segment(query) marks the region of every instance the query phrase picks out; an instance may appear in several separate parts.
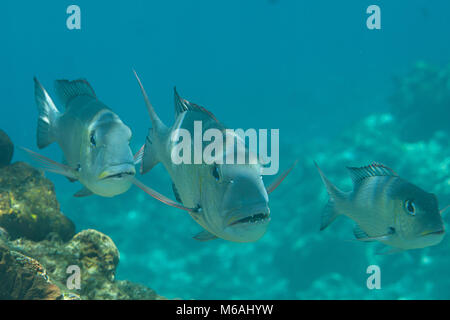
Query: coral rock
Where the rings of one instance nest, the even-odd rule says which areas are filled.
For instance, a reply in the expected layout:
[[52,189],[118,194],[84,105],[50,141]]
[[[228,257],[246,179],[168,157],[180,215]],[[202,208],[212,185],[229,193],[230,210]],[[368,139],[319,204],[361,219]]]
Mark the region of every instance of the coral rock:
[[21,299],[25,300],[34,299],[42,299],[51,300],[60,299],[62,296],[59,288],[50,282],[45,270],[38,261],[15,251],[10,251],[6,246],[0,246],[0,299]]
[[12,239],[23,237],[36,241],[43,240],[52,233],[58,235],[61,239],[66,240],[70,239],[73,235],[75,230],[73,223],[59,211],[59,204],[56,198],[53,185],[49,180],[45,178],[41,172],[22,162],[18,162],[0,169],[0,227],[6,229]]
[[[68,242],[46,240],[38,242],[22,239],[18,239],[9,242],[10,250],[21,252],[32,257],[40,262],[46,269],[49,276],[60,289],[64,300],[85,299],[164,299],[155,293],[152,289],[126,281],[115,281],[115,274],[119,261],[119,251],[111,239],[102,233],[88,228],[77,234]],[[70,266],[77,266],[80,271],[80,288],[68,288],[67,282],[72,273],[68,272]]]

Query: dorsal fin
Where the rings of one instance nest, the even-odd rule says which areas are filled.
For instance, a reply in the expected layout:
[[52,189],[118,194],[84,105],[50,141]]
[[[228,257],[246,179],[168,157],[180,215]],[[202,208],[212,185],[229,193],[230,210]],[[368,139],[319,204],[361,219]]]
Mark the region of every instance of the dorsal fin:
[[370,165],[362,167],[346,167],[350,172],[350,176],[355,184],[358,183],[364,179],[371,177],[380,176],[392,176],[396,177],[398,176],[396,172],[388,167],[382,164],[374,162]]
[[90,85],[87,80],[83,79],[73,80],[75,81],[63,80],[55,80],[55,89],[58,96],[61,102],[67,107],[68,103],[74,98],[78,96],[85,95],[90,96],[96,99],[96,95],[93,89]]
[[203,107],[196,104],[192,103],[185,99],[181,98],[176,89],[176,87],[174,87],[174,96],[175,110],[176,116],[177,118],[180,113],[182,113],[186,111],[195,111],[202,112],[206,114],[214,120],[214,121],[219,122],[215,116],[209,111]]

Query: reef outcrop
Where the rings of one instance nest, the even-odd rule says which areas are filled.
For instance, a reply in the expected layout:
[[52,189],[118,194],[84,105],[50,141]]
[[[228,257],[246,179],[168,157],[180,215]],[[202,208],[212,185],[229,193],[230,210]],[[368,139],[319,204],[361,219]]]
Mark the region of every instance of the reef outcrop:
[[[3,240],[2,249],[6,256],[11,256],[8,261],[9,271],[3,274],[6,280],[0,280],[0,292],[10,292],[9,299],[143,299],[162,299],[154,291],[141,285],[115,279],[115,274],[119,259],[119,251],[111,239],[103,233],[89,228],[78,233],[70,241],[64,242],[60,240],[44,240],[37,242],[26,239],[19,239],[7,241]],[[36,282],[37,289],[32,292],[26,292],[19,294],[13,294],[15,290],[22,293],[23,289],[12,287],[3,287],[1,283],[16,283],[14,279],[22,279],[24,273],[18,268],[17,259],[27,262],[26,266],[34,266],[34,268],[27,268],[29,278]],[[0,262],[0,279],[2,279],[2,266]],[[79,277],[79,283],[77,288],[75,277]],[[23,288],[29,288],[25,284]]]
[[119,251],[110,237],[93,229],[84,230],[75,234],[75,225],[60,211],[53,184],[40,172],[22,161],[0,168],[0,299],[46,299],[50,300],[61,299],[65,300],[84,299],[164,299],[151,289],[135,283],[114,279],[119,260]]
[[4,245],[0,245],[0,299],[38,299],[53,300],[61,298],[61,291],[57,286],[50,282],[45,270],[41,264],[36,260],[22,254],[16,251],[11,250]]
[[431,138],[435,131],[440,130],[444,130],[448,133],[450,133],[448,122],[450,115],[449,107],[450,103],[450,64],[441,68],[425,62],[417,62],[412,69],[407,75],[395,79],[395,88],[390,100],[392,113],[396,119],[399,136],[404,140],[409,142]]
[[11,238],[25,238],[36,241],[42,240],[48,237],[56,236],[64,240],[68,240],[74,235],[75,227],[73,223],[65,216],[60,211],[53,184],[39,171],[25,163],[21,162],[17,162],[6,167],[0,168],[0,226],[7,230]]

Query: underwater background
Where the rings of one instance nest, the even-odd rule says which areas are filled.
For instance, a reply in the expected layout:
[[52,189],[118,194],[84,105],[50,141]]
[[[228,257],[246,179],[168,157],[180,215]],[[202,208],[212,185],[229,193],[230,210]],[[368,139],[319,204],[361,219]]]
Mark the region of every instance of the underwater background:
[[[270,196],[271,220],[267,234],[256,243],[234,243],[221,240],[198,242],[191,238],[201,229],[187,213],[159,203],[135,187],[114,198],[89,197],[73,198],[82,185],[50,173],[45,174],[54,184],[61,211],[74,222],[77,230],[96,229],[112,238],[121,255],[116,277],[146,285],[167,298],[200,299],[450,299],[450,244],[448,236],[437,246],[390,255],[376,255],[381,244],[346,241],[354,238],[350,219],[340,218],[324,231],[319,232],[321,212],[327,201],[327,195],[313,162],[317,161],[332,182],[344,190],[351,190],[351,180],[345,167],[366,165],[375,161],[386,164],[408,180],[437,195],[441,208],[450,203],[450,43],[450,1],[301,1],[289,0],[207,1],[88,1],[2,2],[0,18],[1,45],[0,56],[1,129],[8,133],[15,145],[37,150],[36,139],[37,114],[32,80],[35,75],[54,97],[53,80],[87,78],[100,100],[113,109],[133,131],[132,148],[135,153],[144,142],[150,123],[132,68],[136,69],[157,112],[165,123],[172,123],[174,117],[173,90],[175,84],[182,97],[205,107],[230,128],[280,128],[280,171],[288,168],[295,160],[299,160],[295,169]],[[144,183],[173,198],[170,179],[161,164],[141,178]],[[366,9],[371,3],[381,7],[381,30],[368,30]],[[68,30],[66,8],[75,3],[81,8],[81,30]],[[381,267],[381,290],[367,290],[367,267],[374,264]],[[59,161],[63,154],[54,143],[40,153]],[[31,161],[24,153],[16,149],[14,161]],[[267,185],[274,177],[264,177]]]

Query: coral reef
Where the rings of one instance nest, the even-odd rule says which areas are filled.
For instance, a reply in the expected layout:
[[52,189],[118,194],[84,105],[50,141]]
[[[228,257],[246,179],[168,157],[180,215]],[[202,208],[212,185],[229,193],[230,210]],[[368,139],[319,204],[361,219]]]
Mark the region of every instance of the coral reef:
[[75,231],[74,224],[65,216],[59,211],[59,205],[54,192],[54,186],[49,180],[45,178],[41,172],[22,162],[18,162],[0,169],[0,226],[6,229],[12,238],[24,237],[35,241],[39,241],[53,235],[65,240],[71,239]]
[[52,300],[61,298],[61,292],[59,288],[50,282],[45,270],[39,262],[20,253],[9,249],[6,246],[0,245],[0,299],[41,299]]
[[0,168],[5,166],[9,164],[10,163],[13,156],[14,151],[14,147],[12,142],[8,136],[4,131],[0,129]]
[[[44,274],[49,284],[53,282],[52,287],[56,285],[61,299],[162,299],[154,291],[143,286],[126,281],[115,281],[115,274],[119,259],[119,253],[113,241],[107,236],[95,230],[90,229],[79,232],[68,242],[54,240],[44,240],[37,242],[25,239],[18,239],[6,242],[3,248],[8,249],[10,253],[18,254],[40,266],[39,274]],[[70,266],[76,266],[80,271],[80,288],[69,289],[67,282],[71,273]],[[20,273],[15,277],[21,277]]]
[[398,126],[400,137],[406,141],[414,141],[422,139],[428,139],[438,130],[445,130],[449,132],[448,120],[450,116],[450,64],[444,67],[440,68],[424,62],[417,62],[408,75],[395,79],[395,89],[393,94],[390,98],[392,113],[396,119]]
[[[38,171],[26,164],[19,162],[0,169],[0,299],[62,299],[66,300],[83,299],[164,299],[149,288],[132,282],[115,279],[116,268],[119,262],[119,252],[111,238],[100,232],[92,229],[84,230],[76,234],[74,224],[59,211],[59,204],[55,197],[53,184]],[[79,287],[75,278],[71,278],[79,269]]]

